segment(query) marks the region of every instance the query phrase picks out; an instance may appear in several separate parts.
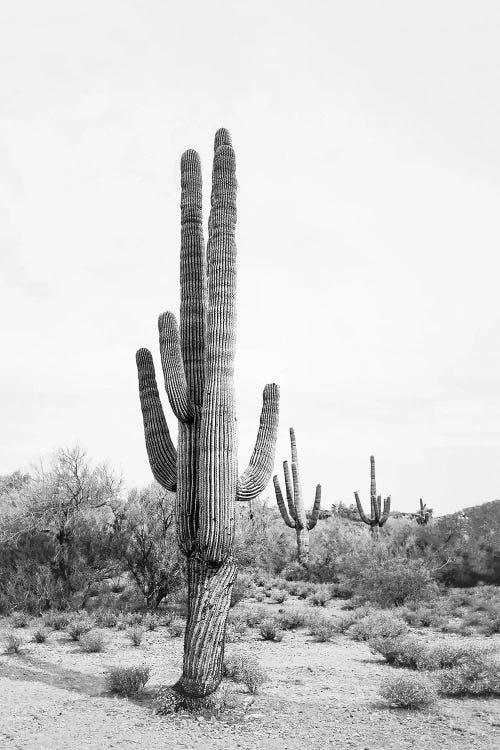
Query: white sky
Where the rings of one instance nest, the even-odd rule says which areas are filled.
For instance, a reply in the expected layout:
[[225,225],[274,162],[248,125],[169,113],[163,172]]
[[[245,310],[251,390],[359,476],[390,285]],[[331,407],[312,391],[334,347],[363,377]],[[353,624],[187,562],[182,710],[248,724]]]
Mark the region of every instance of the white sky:
[[238,312],[237,389],[241,471],[245,468],[257,430],[263,384],[280,383],[282,407],[276,467],[288,456],[288,426],[296,426],[306,503],[312,503],[316,481],[324,486],[324,505],[353,499],[354,488],[368,498],[370,452],[376,455],[380,492],[393,495],[393,509],[414,510],[421,495],[439,514],[500,496],[500,306],[498,300],[500,223],[500,5],[495,1],[314,0],[190,2],[159,0],[18,1],[1,4],[0,23],[0,323],[3,364],[0,377],[0,473],[12,472],[61,445],[79,441],[96,460],[109,459],[132,485],[150,481],[138,401],[134,353],[139,346],[149,346],[159,364],[156,318],[163,309],[178,310],[179,162],[182,151],[192,146],[201,152],[206,186],[210,182],[213,135],[221,124],[231,130],[238,163]]

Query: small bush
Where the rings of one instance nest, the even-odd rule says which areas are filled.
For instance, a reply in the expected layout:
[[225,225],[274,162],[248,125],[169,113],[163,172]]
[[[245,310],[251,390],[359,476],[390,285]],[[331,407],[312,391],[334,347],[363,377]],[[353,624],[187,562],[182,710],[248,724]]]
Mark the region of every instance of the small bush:
[[286,590],[282,589],[280,590],[275,590],[273,593],[273,597],[274,601],[281,604],[281,603],[285,602],[288,598],[288,593]]
[[45,643],[47,639],[48,635],[47,631],[43,628],[39,628],[34,632],[33,637],[33,641],[40,644]]
[[107,628],[112,628],[116,626],[118,621],[118,617],[116,613],[109,610],[105,610],[98,613],[96,617],[96,622],[101,626]]
[[283,631],[280,629],[279,624],[276,620],[270,619],[265,619],[260,624],[260,633],[264,641],[265,640],[280,642],[283,638]]
[[268,678],[265,671],[254,657],[245,655],[235,655],[227,659],[224,666],[225,674],[234,681],[245,684],[251,694],[257,693],[260,686],[266,682]]
[[246,576],[242,573],[239,573],[237,578],[233,586],[231,593],[230,606],[231,608],[238,604],[241,600],[250,595],[251,591],[251,582],[248,576]]
[[8,634],[5,639],[3,643],[4,649],[4,654],[17,654],[20,652],[22,644],[22,640],[14,634]]
[[84,634],[80,637],[79,642],[80,647],[84,652],[89,653],[95,653],[103,651],[105,646],[105,643],[103,635],[101,632],[96,630],[97,631],[91,631]]
[[431,644],[422,653],[417,661],[417,669],[430,671],[455,667],[475,657],[477,650],[476,646],[458,644],[451,642],[441,642],[443,643]]
[[128,627],[134,627],[142,624],[144,617],[143,613],[139,612],[132,612],[127,614],[125,620]]
[[89,618],[85,617],[76,617],[69,622],[66,628],[66,631],[72,640],[76,641],[80,640],[81,636],[87,633],[91,630],[93,626],[93,622]]
[[427,649],[425,641],[421,637],[415,636],[410,636],[386,638],[379,636],[370,640],[369,644],[371,649],[374,653],[378,653],[384,657],[388,663],[398,666],[416,669],[419,661]]
[[148,666],[140,666],[124,667],[111,667],[105,677],[107,688],[111,692],[127,696],[134,695],[143,689],[149,678],[150,670]]
[[255,608],[246,612],[246,621],[247,625],[251,628],[261,624],[260,623],[267,618],[267,612],[264,606],[263,607]]
[[279,615],[278,620],[280,628],[284,630],[293,630],[302,627],[306,624],[307,617],[300,609],[291,609],[284,612]]
[[311,619],[309,625],[309,634],[318,642],[327,642],[332,638],[336,631],[336,627],[333,621],[326,617],[317,616],[317,617]]
[[127,636],[131,642],[134,647],[138,647],[141,645],[142,639],[144,635],[145,629],[139,626],[134,626],[136,627],[130,628],[127,632]]
[[12,627],[17,628],[23,628],[27,626],[29,622],[29,618],[27,614],[23,612],[17,612],[12,613],[11,618],[11,623]]
[[308,603],[313,606],[319,606],[324,607],[331,598],[330,590],[329,592],[327,588],[319,588],[310,595],[308,599]]
[[65,629],[70,621],[71,615],[66,612],[53,611],[45,613],[42,619],[45,626],[53,629],[57,631],[61,631]]
[[380,688],[379,694],[393,706],[400,708],[419,709],[427,707],[436,702],[437,698],[437,692],[435,687],[430,679],[421,675],[403,674],[398,674],[387,677],[382,684]]
[[314,586],[313,586],[309,584],[305,584],[298,588],[298,591],[297,596],[301,599],[307,599],[307,598],[314,590]]
[[185,622],[179,619],[174,619],[168,628],[169,635],[172,637],[180,637],[184,634],[185,626]]
[[477,649],[469,649],[469,653],[465,656],[459,665],[449,669],[442,670],[437,677],[438,689],[441,694],[453,696],[462,695],[500,695],[500,663],[489,650],[475,648]]
[[408,632],[408,627],[405,622],[401,619],[388,612],[374,612],[359,619],[352,625],[348,628],[347,633],[353,640],[360,641],[367,641],[371,639],[380,637],[387,638],[393,638],[404,634]]
[[110,588],[111,592],[114,593],[118,593],[116,594],[122,593],[125,589],[125,585],[118,580],[116,580],[111,583]]

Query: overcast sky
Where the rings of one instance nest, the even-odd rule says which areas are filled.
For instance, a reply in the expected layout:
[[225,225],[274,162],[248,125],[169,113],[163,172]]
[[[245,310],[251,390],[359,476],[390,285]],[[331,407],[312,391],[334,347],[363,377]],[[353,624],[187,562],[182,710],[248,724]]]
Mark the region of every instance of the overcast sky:
[[[134,357],[139,346],[150,347],[159,366],[156,318],[163,310],[179,311],[179,156],[189,146],[201,152],[205,184],[210,185],[213,135],[219,126],[230,128],[236,152],[238,181],[238,294],[237,397],[241,471],[246,466],[257,431],[263,385],[271,380],[281,385],[281,415],[276,467],[289,455],[288,426],[295,425],[306,504],[311,505],[317,481],[324,485],[324,505],[353,499],[353,490],[369,498],[369,454],[375,454],[380,492],[392,495],[394,509],[415,510],[421,495],[439,514],[500,497],[500,299],[500,4],[492,1],[313,0],[193,2],[162,0],[19,0],[2,4],[0,23],[0,318],[2,362],[0,389],[0,474],[23,467],[62,444],[81,443],[95,460],[109,459],[130,486],[151,481],[144,444]],[[177,430],[165,398],[170,427]]]

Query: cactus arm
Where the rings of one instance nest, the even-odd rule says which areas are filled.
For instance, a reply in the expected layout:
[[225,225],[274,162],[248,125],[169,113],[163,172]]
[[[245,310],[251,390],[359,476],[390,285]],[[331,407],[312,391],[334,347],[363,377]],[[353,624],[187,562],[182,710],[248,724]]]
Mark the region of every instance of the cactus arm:
[[318,519],[321,502],[321,486],[319,483],[316,488],[314,505],[312,511],[311,516],[308,522],[308,530],[312,530],[316,525]]
[[176,470],[177,453],[171,439],[158,392],[152,355],[147,349],[139,349],[136,355],[139,385],[139,391],[144,428],[146,447],[149,461],[154,478],[166,489],[175,492],[177,483]]
[[371,526],[371,521],[367,516],[364,511],[358,494],[356,490],[354,493],[358,512],[362,521],[367,524]]
[[236,501],[250,501],[259,495],[264,490],[268,483],[271,475],[274,463],[279,413],[279,387],[275,384],[267,384],[264,390],[263,402],[258,433],[254,449],[248,466],[244,473],[238,478]]
[[189,395],[194,405],[202,407],[205,372],[205,345],[207,305],[207,278],[204,239],[203,235],[202,194],[202,181],[200,157],[195,150],[187,150],[181,158],[181,243],[180,276],[181,303],[180,308],[180,343]]
[[298,467],[296,463],[292,461],[292,470],[294,493],[295,506],[297,518],[296,521],[296,525],[302,529],[307,529],[308,523],[304,505]]
[[388,520],[390,513],[390,512],[391,499],[389,495],[388,497],[384,499],[383,513],[380,516],[378,521],[379,525],[380,526],[381,526]]
[[291,528],[295,528],[295,523],[290,517],[286,508],[278,478],[276,475],[273,478],[274,485],[276,498],[279,509],[285,524]]
[[373,509],[372,520],[376,524],[378,523],[380,518],[381,512],[381,497],[380,495],[375,498],[375,500],[373,504]]
[[193,405],[189,396],[182,358],[179,333],[177,322],[173,314],[168,312],[160,315],[158,322],[160,345],[160,350],[166,390],[172,410],[180,422],[190,422],[194,415]]
[[295,432],[293,427],[290,427],[289,430],[290,436],[291,450],[292,464],[295,463],[298,467],[298,456],[296,440]]
[[218,131],[215,143],[212,189],[212,205],[209,224],[209,236],[207,252],[208,286],[208,300],[205,386],[201,418],[198,489],[199,505],[199,528],[198,537],[200,554],[206,561],[219,565],[230,556],[234,532],[234,504],[237,482],[237,441],[234,402],[234,364],[236,309],[236,252],[235,235],[236,213],[236,188],[235,157],[227,131]]
[[297,515],[295,505],[293,486],[289,466],[287,461],[283,461],[283,466],[285,481],[286,494],[289,511],[290,515],[294,521],[297,521]]

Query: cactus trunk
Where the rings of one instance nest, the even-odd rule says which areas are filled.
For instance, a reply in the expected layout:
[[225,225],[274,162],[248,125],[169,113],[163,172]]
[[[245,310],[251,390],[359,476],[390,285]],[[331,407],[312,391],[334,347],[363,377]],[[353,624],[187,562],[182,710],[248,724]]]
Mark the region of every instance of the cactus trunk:
[[234,363],[236,332],[236,190],[235,159],[228,131],[221,129],[216,133],[215,142],[208,246],[205,254],[202,223],[201,166],[196,151],[186,151],[181,160],[181,292],[180,327],[171,312],[161,315],[159,320],[160,350],[167,394],[173,411],[179,422],[177,452],[172,444],[159,396],[151,354],[142,348],[137,354],[139,388],[148,456],[154,477],[166,488],[176,492],[176,517],[178,545],[188,560],[188,614],[185,634],[183,675],[174,687],[178,695],[196,699],[209,695],[219,685],[222,669],[225,629],[231,593],[237,570],[232,557],[234,530],[235,501],[251,501],[265,488],[273,468],[278,419],[279,389],[275,384],[266,385],[256,444],[248,467],[238,479],[236,420],[234,398]]

